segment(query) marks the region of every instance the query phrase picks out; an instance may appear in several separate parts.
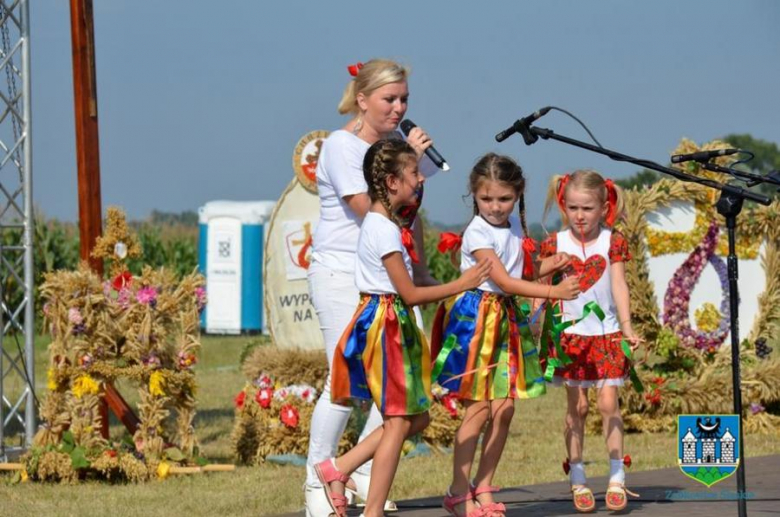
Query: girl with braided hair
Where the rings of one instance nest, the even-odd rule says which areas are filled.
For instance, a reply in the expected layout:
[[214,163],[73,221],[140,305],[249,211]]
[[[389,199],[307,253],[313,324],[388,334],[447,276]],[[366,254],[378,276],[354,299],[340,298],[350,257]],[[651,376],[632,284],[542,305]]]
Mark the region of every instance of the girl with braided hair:
[[416,321],[412,306],[438,301],[481,284],[487,277],[491,267],[485,259],[464,272],[457,280],[446,284],[419,287],[414,284],[409,248],[413,246],[411,239],[402,237],[408,231],[396,215],[398,208],[415,204],[424,177],[420,174],[414,149],[405,142],[397,140],[381,140],[369,147],[364,160],[364,173],[371,205],[360,228],[355,269],[355,283],[361,294],[357,310],[341,337],[333,357],[330,392],[333,402],[344,404],[356,399],[375,404],[382,415],[383,424],[344,455],[317,463],[315,469],[335,515],[345,515],[346,499],[343,494],[351,473],[369,459],[374,461],[364,515],[381,516],[395,474],[405,438],[420,432],[429,424],[428,412],[431,402],[431,365],[428,344]]
[[[433,380],[460,398],[465,408],[465,415],[455,437],[453,479],[442,504],[451,515],[487,517],[506,514],[504,505],[494,501],[492,494],[499,489],[491,484],[504,448],[514,411],[514,399],[536,397],[545,393],[545,385],[536,349],[528,329],[528,313],[515,297],[574,299],[579,292],[578,280],[573,277],[556,286],[551,287],[523,279],[547,275],[567,265],[569,256],[561,254],[535,264],[530,256],[535,247],[526,228],[524,197],[525,181],[521,167],[509,157],[488,153],[476,163],[469,177],[469,190],[474,200],[474,216],[462,236],[460,270],[466,270],[478,261],[489,260],[493,265],[489,277],[482,285],[447,300],[439,307],[434,324],[432,338]],[[477,446],[483,427],[482,453],[478,468],[471,484],[470,479]],[[513,214],[516,203],[519,210],[519,217]]]

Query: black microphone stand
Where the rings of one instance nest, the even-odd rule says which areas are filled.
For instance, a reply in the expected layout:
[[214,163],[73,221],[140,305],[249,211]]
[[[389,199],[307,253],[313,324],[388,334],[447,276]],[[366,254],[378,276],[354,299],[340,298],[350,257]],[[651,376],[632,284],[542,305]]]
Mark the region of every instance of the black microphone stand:
[[[531,145],[541,138],[545,140],[552,139],[604,155],[615,161],[628,162],[672,176],[682,181],[697,183],[720,191],[721,195],[716,205],[718,212],[726,218],[729,245],[728,264],[729,295],[731,323],[730,327],[732,354],[732,376],[734,399],[734,410],[740,420],[739,439],[739,453],[740,459],[737,470],[738,502],[738,517],[747,517],[746,498],[744,442],[742,427],[742,408],[739,349],[738,286],[738,260],[735,247],[736,239],[736,218],[741,211],[745,198],[767,206],[772,202],[768,197],[734,185],[724,184],[710,179],[693,176],[672,168],[666,167],[651,161],[636,158],[564,136],[555,134],[552,130],[537,127],[517,121],[511,129],[521,134],[526,144]],[[764,177],[751,175],[754,182],[770,180],[774,184],[774,178],[769,179]]]

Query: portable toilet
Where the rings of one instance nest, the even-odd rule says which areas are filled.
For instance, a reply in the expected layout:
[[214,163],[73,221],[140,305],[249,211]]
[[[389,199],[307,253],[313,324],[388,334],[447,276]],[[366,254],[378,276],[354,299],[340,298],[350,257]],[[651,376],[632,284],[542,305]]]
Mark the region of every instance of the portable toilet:
[[205,332],[221,334],[257,333],[266,330],[267,325],[264,319],[262,271],[264,256],[264,225],[270,218],[276,202],[270,201],[211,201],[199,209],[199,269],[206,279],[207,305],[201,316],[201,325]]

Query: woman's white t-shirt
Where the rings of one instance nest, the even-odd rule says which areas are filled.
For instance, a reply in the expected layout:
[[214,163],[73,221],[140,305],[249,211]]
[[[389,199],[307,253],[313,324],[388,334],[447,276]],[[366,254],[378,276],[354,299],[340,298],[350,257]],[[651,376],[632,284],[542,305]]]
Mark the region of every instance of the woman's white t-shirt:
[[369,212],[364,219],[359,234],[356,257],[356,261],[353,265],[355,270],[355,283],[359,292],[373,294],[397,294],[397,290],[392,283],[381,259],[392,252],[400,252],[409,275],[412,277],[412,265],[410,257],[402,242],[401,229],[393,222],[383,215],[373,212]]
[[[477,259],[473,256],[474,251],[482,249],[493,249],[509,276],[516,278],[522,278],[524,256],[522,248],[522,241],[524,237],[519,218],[515,215],[509,217],[509,227],[496,227],[485,221],[481,216],[477,215],[472,220],[464,232],[461,248],[461,257],[460,272],[464,272],[469,268],[477,264]],[[478,288],[488,292],[505,294],[492,280],[488,279]]]
[[[320,218],[313,236],[312,247],[312,261],[333,270],[350,273],[354,270],[355,254],[361,220],[350,208],[344,197],[364,193],[368,190],[363,171],[363,160],[370,145],[359,137],[345,130],[335,130],[325,140],[321,148],[316,170],[317,185],[320,202]],[[426,155],[419,163],[420,171],[426,178],[432,176],[438,169]],[[403,138],[401,134],[396,132],[397,138]]]

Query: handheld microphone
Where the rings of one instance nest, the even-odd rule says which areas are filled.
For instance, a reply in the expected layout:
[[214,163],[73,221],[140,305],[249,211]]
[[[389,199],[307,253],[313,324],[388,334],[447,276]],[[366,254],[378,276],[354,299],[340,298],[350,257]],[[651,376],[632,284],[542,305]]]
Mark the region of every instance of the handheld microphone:
[[[437,167],[445,171],[451,170],[446,161],[433,146],[429,146],[425,151],[425,153]],[[417,127],[415,123],[408,119],[406,119],[400,122],[400,127],[404,134],[404,135],[408,136],[410,132],[413,128]]]
[[671,158],[671,163],[679,163],[691,161],[704,162],[716,157],[734,154],[740,152],[740,150],[731,148],[732,149],[725,149],[702,151],[689,154],[673,155]]
[[553,108],[549,106],[540,109],[530,115],[517,120],[513,125],[497,134],[495,138],[497,142],[502,142],[510,136],[519,131],[523,136],[527,145],[529,145],[537,140],[536,136],[529,133],[528,128],[532,123],[548,113]]

